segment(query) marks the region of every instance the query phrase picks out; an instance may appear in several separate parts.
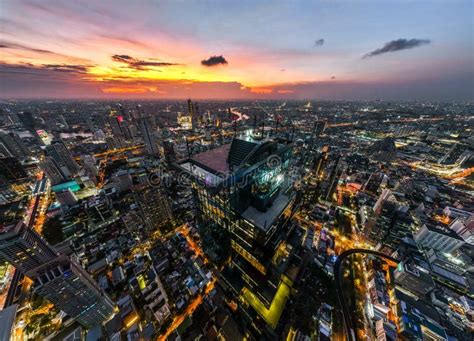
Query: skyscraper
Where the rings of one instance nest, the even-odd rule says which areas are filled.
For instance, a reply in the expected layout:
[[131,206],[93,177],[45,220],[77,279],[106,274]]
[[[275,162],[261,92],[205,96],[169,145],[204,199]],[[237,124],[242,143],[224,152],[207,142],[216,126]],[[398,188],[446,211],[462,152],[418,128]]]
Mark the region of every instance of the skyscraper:
[[121,123],[123,120],[123,116],[109,116],[108,120],[113,133],[114,137],[118,138],[122,138],[124,137],[124,133],[122,129]]
[[197,117],[194,103],[190,100],[192,99],[188,99],[187,103],[188,105],[188,111],[190,119],[191,119],[192,129],[195,129],[197,126]]
[[49,245],[44,239],[33,230],[28,228],[23,222],[19,222],[15,225],[5,226],[0,231],[0,259],[5,260],[14,266],[18,270],[24,274],[33,269],[53,259],[57,256],[56,252]]
[[24,128],[30,131],[34,131],[36,126],[36,120],[34,116],[31,112],[26,111],[21,113],[20,113],[17,115]]
[[81,156],[83,163],[84,169],[86,173],[90,177],[95,180],[96,179],[98,175],[98,171],[97,162],[94,156],[92,155],[83,155]]
[[19,159],[24,159],[29,155],[29,151],[26,147],[21,139],[18,134],[12,133],[0,133],[0,154],[4,154],[4,156],[13,156]]
[[[238,307],[244,310],[251,309],[254,313],[245,312],[243,316],[251,316],[257,312],[270,328],[274,329],[278,323],[284,304],[288,298],[292,281],[285,271],[285,266],[275,256],[280,248],[284,248],[286,238],[294,227],[289,221],[296,205],[296,194],[293,190],[291,179],[286,175],[292,152],[291,142],[280,138],[266,139],[249,133],[242,137],[233,139],[232,143],[196,155],[180,164],[181,169],[190,173],[200,224],[230,231],[231,238],[231,260],[222,272],[223,286],[247,304]],[[272,304],[276,296],[280,300],[279,304]]]
[[114,312],[114,303],[102,290],[99,286],[81,266],[70,260],[66,256],[62,255],[50,262],[27,273],[28,276],[35,279],[33,286],[34,292],[50,301],[57,307],[71,316],[77,319],[79,323],[88,328],[101,323],[105,322],[111,318]]
[[19,113],[17,116],[24,128],[30,132],[39,144],[43,145],[44,144],[37,132],[36,129],[38,125],[37,121],[35,117],[31,112],[25,111],[26,112]]
[[88,273],[66,256],[58,254],[43,238],[34,231],[26,226],[22,221],[16,224],[4,227],[0,230],[0,260],[5,260],[11,264],[23,274],[34,280],[33,291],[51,301],[58,308],[77,320],[87,328],[107,321],[114,312],[114,304],[93,280]]
[[141,119],[140,124],[140,130],[145,146],[146,152],[150,155],[159,155],[159,150],[157,141],[150,121],[146,119]]
[[44,172],[53,185],[54,185],[67,181],[70,177],[65,174],[53,158],[49,156],[46,156],[44,160],[40,163],[40,167]]
[[174,148],[173,142],[169,140],[164,140],[163,143],[164,154],[165,158],[168,163],[174,162],[176,159],[176,154]]
[[136,199],[145,222],[149,231],[156,231],[162,227],[172,219],[172,215],[168,198],[163,189],[156,187],[148,186],[137,192]]
[[326,125],[327,125],[326,121],[325,121],[317,120],[319,121],[315,121],[313,132],[313,133],[315,137],[320,136],[325,129],[326,129]]
[[14,157],[0,157],[0,182],[1,184],[2,178],[6,181],[10,181],[19,180],[25,178],[28,176],[24,168],[20,162]]
[[188,112],[190,116],[194,116],[194,105],[192,101],[190,100],[192,99],[188,99],[187,103],[188,107]]
[[79,167],[69,150],[61,139],[56,139],[51,142],[51,145],[46,147],[46,154],[51,157],[62,172],[62,173],[68,177],[74,176],[79,171]]

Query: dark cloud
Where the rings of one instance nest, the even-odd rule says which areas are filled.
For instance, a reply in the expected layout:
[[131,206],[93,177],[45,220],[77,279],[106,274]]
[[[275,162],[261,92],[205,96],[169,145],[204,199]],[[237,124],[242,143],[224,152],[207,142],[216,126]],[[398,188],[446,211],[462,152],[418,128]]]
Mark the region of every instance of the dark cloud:
[[59,72],[68,73],[82,74],[87,73],[88,68],[92,67],[89,65],[63,64],[45,64],[37,65],[29,63],[12,64],[4,63],[0,63],[0,73],[21,73],[35,75],[43,74],[40,72],[47,71],[55,71]]
[[385,44],[382,48],[377,49],[363,56],[364,59],[372,57],[386,53],[392,52],[409,49],[417,47],[428,44],[432,41],[425,39],[398,39],[389,42]]
[[321,39],[316,40],[314,44],[315,47],[323,46],[325,42],[325,40],[321,38]]
[[14,49],[24,50],[38,53],[47,54],[55,54],[54,52],[47,50],[43,49],[39,49],[31,47],[24,45],[14,43],[2,42],[1,41],[0,46],[1,48]]
[[176,63],[164,62],[163,62],[143,61],[139,61],[132,64],[135,66],[153,66],[162,67],[178,65],[180,65]]
[[111,57],[113,61],[128,63],[135,60],[134,59],[134,58],[128,55],[114,55]]
[[201,61],[201,64],[205,66],[210,67],[220,65],[224,65],[228,64],[227,60],[221,55],[219,56],[212,56],[207,59]]
[[61,72],[85,73],[87,73],[87,71],[90,66],[84,65],[64,64],[43,64],[41,67],[43,68]]
[[30,46],[4,41],[0,41],[0,48],[6,49],[19,50],[27,51],[40,54],[65,58],[70,62],[78,63],[83,64],[87,64],[91,62],[90,60],[76,57],[67,55],[44,49],[35,48]]
[[128,55],[114,55],[110,58],[114,61],[122,63],[128,64],[128,68],[129,67],[137,69],[146,69],[146,67],[164,67],[178,65],[180,64],[175,63],[147,60],[142,60],[132,57]]
[[331,77],[332,81],[333,80],[337,78],[334,76]]

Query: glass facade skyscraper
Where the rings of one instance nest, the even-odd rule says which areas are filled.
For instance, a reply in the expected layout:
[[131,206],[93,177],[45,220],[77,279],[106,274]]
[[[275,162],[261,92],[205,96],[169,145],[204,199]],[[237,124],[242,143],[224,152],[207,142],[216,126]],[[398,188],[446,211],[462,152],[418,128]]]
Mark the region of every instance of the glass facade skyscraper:
[[114,315],[114,303],[102,290],[86,271],[79,265],[69,259],[65,256],[61,255],[50,262],[29,272],[27,275],[34,279],[33,289],[35,293],[47,299],[60,309],[76,319],[79,323],[88,328],[107,321]]
[[5,260],[11,264],[19,271],[33,280],[33,292],[51,301],[57,308],[62,310],[88,328],[106,321],[113,315],[115,308],[114,304],[86,271],[80,266],[66,256],[59,254],[38,234],[33,230],[27,227],[22,221],[15,225],[4,227],[0,232],[0,261]]
[[232,252],[230,260],[221,273],[222,282],[233,296],[245,303],[241,306],[250,319],[251,311],[256,312],[262,317],[270,328],[275,328],[277,324],[291,287],[291,280],[285,272],[286,267],[281,256],[285,253],[285,242],[293,226],[290,220],[297,201],[289,171],[292,149],[291,141],[279,138],[263,138],[261,134],[249,131],[242,136],[233,139],[231,143],[196,155],[180,164],[181,169],[190,174],[200,224],[211,224],[230,232]]

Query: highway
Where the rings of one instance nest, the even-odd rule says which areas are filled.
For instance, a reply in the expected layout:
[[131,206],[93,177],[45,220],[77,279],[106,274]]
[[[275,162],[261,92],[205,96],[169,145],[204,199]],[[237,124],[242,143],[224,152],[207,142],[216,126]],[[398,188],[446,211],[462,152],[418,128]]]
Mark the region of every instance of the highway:
[[352,249],[343,252],[339,255],[335,263],[334,268],[334,277],[336,285],[336,292],[339,303],[343,313],[344,325],[346,332],[347,337],[349,341],[356,341],[355,330],[351,313],[344,297],[344,292],[342,283],[343,277],[343,269],[342,265],[344,260],[348,257],[353,254],[367,254],[376,256],[384,259],[389,261],[392,265],[396,265],[399,261],[392,257],[380,252],[372,250],[364,249]]

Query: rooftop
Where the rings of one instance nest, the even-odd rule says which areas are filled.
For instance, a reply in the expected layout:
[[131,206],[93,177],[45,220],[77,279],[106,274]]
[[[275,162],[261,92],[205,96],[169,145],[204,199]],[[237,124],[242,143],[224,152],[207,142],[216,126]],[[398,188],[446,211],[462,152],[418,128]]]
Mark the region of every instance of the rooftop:
[[196,165],[205,170],[211,173],[218,174],[225,174],[235,170],[235,168],[243,165],[253,155],[257,153],[258,154],[259,147],[265,145],[269,142],[275,142],[275,148],[277,149],[281,146],[279,141],[270,138],[256,139],[249,130],[249,134],[245,133],[236,138],[233,138],[231,143],[223,145],[213,149],[194,155],[189,162]]
[[424,224],[426,225],[427,229],[433,232],[439,233],[457,240],[464,241],[455,231],[449,229],[442,226],[428,223]]
[[228,155],[230,150],[231,144],[226,144],[221,146],[214,149],[203,152],[193,156],[192,160],[216,172],[221,173],[225,173],[229,171],[229,166],[227,162]]
[[274,201],[272,205],[266,212],[262,212],[258,210],[254,207],[250,206],[242,213],[242,217],[254,224],[258,228],[266,232],[276,219],[280,216],[283,211],[288,205],[290,198],[282,192],[281,192]]

